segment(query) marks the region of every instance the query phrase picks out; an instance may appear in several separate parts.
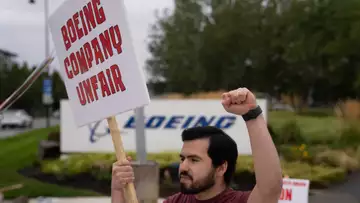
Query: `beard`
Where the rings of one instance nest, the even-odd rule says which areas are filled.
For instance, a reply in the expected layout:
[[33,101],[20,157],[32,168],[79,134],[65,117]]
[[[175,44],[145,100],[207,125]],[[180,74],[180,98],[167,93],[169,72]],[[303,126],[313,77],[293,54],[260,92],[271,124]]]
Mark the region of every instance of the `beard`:
[[207,175],[206,177],[202,179],[195,182],[193,180],[192,176],[191,176],[185,171],[184,171],[180,173],[180,177],[183,176],[184,176],[190,180],[191,182],[191,184],[187,186],[185,183],[181,183],[180,181],[180,189],[181,193],[186,194],[196,194],[200,193],[209,189],[215,185],[215,169],[212,169]]

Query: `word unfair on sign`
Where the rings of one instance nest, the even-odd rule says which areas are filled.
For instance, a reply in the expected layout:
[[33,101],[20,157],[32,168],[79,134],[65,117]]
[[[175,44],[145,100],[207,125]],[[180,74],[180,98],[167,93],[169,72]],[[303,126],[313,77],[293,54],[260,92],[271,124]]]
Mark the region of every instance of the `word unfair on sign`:
[[[245,123],[241,117],[227,113],[223,108],[220,100],[203,100],[199,99],[193,100],[172,100],[161,99],[153,101],[145,108],[146,146],[147,152],[180,151],[182,146],[181,135],[182,129],[198,126],[215,126],[222,129],[226,132],[235,140],[238,145],[238,150],[240,154],[251,154],[251,148],[247,129]],[[110,152],[112,143],[109,129],[106,121],[100,121],[89,124],[80,128],[76,127],[71,116],[72,112],[68,100],[61,100],[61,151],[64,153],[77,153]],[[136,151],[135,132],[135,118],[132,112],[127,112],[117,116],[122,137],[125,146],[128,151]],[[259,99],[257,102],[264,111],[265,119],[267,115],[267,110],[266,100]]]
[[110,1],[100,0],[80,0],[72,1],[68,0],[50,17],[50,28],[57,52],[57,56],[61,66],[61,73],[63,77],[72,108],[74,112],[75,122],[80,126],[140,107],[148,104],[150,100],[143,74],[137,64],[127,23],[123,1],[119,0]]

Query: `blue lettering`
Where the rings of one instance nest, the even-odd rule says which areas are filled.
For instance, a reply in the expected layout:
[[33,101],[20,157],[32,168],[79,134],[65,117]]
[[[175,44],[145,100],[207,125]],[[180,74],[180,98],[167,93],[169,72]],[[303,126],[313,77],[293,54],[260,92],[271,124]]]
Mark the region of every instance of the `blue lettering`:
[[163,122],[166,118],[165,116],[154,116],[150,118],[148,122],[147,122],[145,126],[147,127],[145,128],[159,128]]
[[185,121],[182,127],[182,129],[190,128],[189,127],[189,126],[193,120],[194,120],[195,116],[189,116],[186,121],[186,123]]
[[135,120],[134,116],[131,116],[124,126],[124,128],[135,128]]
[[[207,126],[211,125],[221,129],[229,129],[235,124],[236,120],[236,116],[211,116],[209,117],[201,115],[202,116],[196,116],[192,115],[190,116],[180,115],[176,115],[168,117],[163,115],[156,115],[145,118],[145,129],[174,129],[172,130],[179,129],[183,129],[200,126]],[[101,123],[100,121],[88,126],[89,130],[89,139],[90,143],[94,143],[98,141],[102,137],[106,136],[110,134],[110,130],[107,126],[102,130],[98,129]],[[124,125],[123,129],[134,129],[136,124],[135,123],[135,117],[131,116]]]
[[[168,117],[161,115],[155,115],[145,118],[145,128],[150,129],[183,129],[200,126],[207,126],[211,125],[223,129],[227,129],[233,126],[236,121],[236,116],[212,116],[208,117],[203,115],[199,116],[190,115],[192,116],[176,115]],[[131,116],[124,125],[123,129],[133,129],[136,127],[135,118],[134,116]]]
[[200,116],[200,117],[194,125],[194,127],[201,126],[207,126],[211,125],[211,124],[215,118],[213,115],[210,120],[206,120],[205,116]]
[[181,119],[185,118],[183,117],[185,116],[174,116],[170,118],[170,119],[165,126],[165,129],[172,129],[176,128],[175,129],[179,127],[175,124],[177,124],[181,123]]
[[220,119],[216,122],[215,127],[223,129],[225,129],[229,128],[234,125],[235,121],[236,121],[236,117],[234,116],[222,116],[224,117],[220,117]]

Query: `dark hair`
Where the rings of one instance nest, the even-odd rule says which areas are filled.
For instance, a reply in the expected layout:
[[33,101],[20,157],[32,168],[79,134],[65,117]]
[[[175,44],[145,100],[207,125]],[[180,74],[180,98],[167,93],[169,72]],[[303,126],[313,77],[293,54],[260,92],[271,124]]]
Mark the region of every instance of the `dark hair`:
[[224,174],[224,180],[227,185],[229,185],[236,168],[236,162],[238,155],[237,145],[235,141],[227,134],[222,130],[215,127],[209,126],[203,127],[196,127],[185,129],[182,133],[182,141],[188,141],[205,138],[209,138],[209,142],[208,153],[209,157],[211,158],[213,167],[215,168],[221,165],[226,161],[228,166],[226,171]]

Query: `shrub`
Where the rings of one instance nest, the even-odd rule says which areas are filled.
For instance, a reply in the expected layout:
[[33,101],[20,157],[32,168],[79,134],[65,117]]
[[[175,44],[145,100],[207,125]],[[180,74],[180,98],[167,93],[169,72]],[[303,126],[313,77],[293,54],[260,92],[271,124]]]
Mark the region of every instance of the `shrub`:
[[304,108],[303,110],[302,108],[300,112],[297,112],[297,114],[302,116],[319,117],[325,117],[334,116],[334,112],[333,109],[329,108]]
[[278,144],[298,144],[307,143],[307,140],[304,138],[303,133],[296,120],[291,120],[287,122],[280,128],[279,135],[281,135],[282,136],[278,136]]
[[344,180],[347,173],[344,169],[340,168],[325,166],[317,165],[319,166],[313,166],[309,164],[298,162],[284,162],[282,165],[283,170],[283,174],[289,176],[290,178],[307,179],[311,181],[311,186],[314,185],[317,187],[325,187],[329,186],[329,184],[338,182]]
[[54,132],[50,132],[48,135],[48,136],[47,140],[52,141],[56,141],[54,142],[60,143],[60,132],[58,131],[52,131]]
[[360,127],[359,127],[355,124],[347,124],[341,131],[338,140],[332,145],[337,148],[352,147],[356,148],[357,147],[360,145]]
[[324,164],[328,166],[336,167],[341,168],[347,171],[354,171],[358,169],[359,169],[359,161],[355,158],[349,156],[346,152],[338,150],[328,150],[321,152],[315,156],[313,160],[314,164]]
[[[103,180],[107,181],[111,180],[111,172],[112,164],[116,159],[114,155],[110,154],[105,154],[97,155],[94,154],[90,155],[71,155],[68,159],[42,162],[42,171],[45,173],[53,174],[60,178],[67,178],[80,174],[90,174],[98,180]],[[308,179],[312,181],[317,181],[319,185],[326,185],[335,181],[343,180],[346,173],[346,170],[339,167],[323,166],[314,166],[307,163],[302,163],[298,161],[290,161],[282,160],[282,166],[284,174],[294,178],[301,178]],[[251,184],[254,180],[254,168],[252,156],[239,156],[237,160],[236,174],[235,175],[234,180],[241,185],[247,185],[240,182],[245,180]],[[178,153],[161,153],[157,154],[148,154],[149,159],[159,159],[162,164],[161,168],[168,166],[173,163],[178,162]],[[136,155],[133,153],[127,153],[132,156]]]
[[276,132],[275,131],[273,127],[274,126],[272,126],[268,124],[267,127],[270,134],[274,143],[276,146],[280,146],[282,143],[283,145],[282,141],[281,136]]
[[312,159],[312,152],[311,154],[306,144],[302,144],[300,145],[284,145],[280,147],[280,155],[287,161],[301,161],[309,163]]

